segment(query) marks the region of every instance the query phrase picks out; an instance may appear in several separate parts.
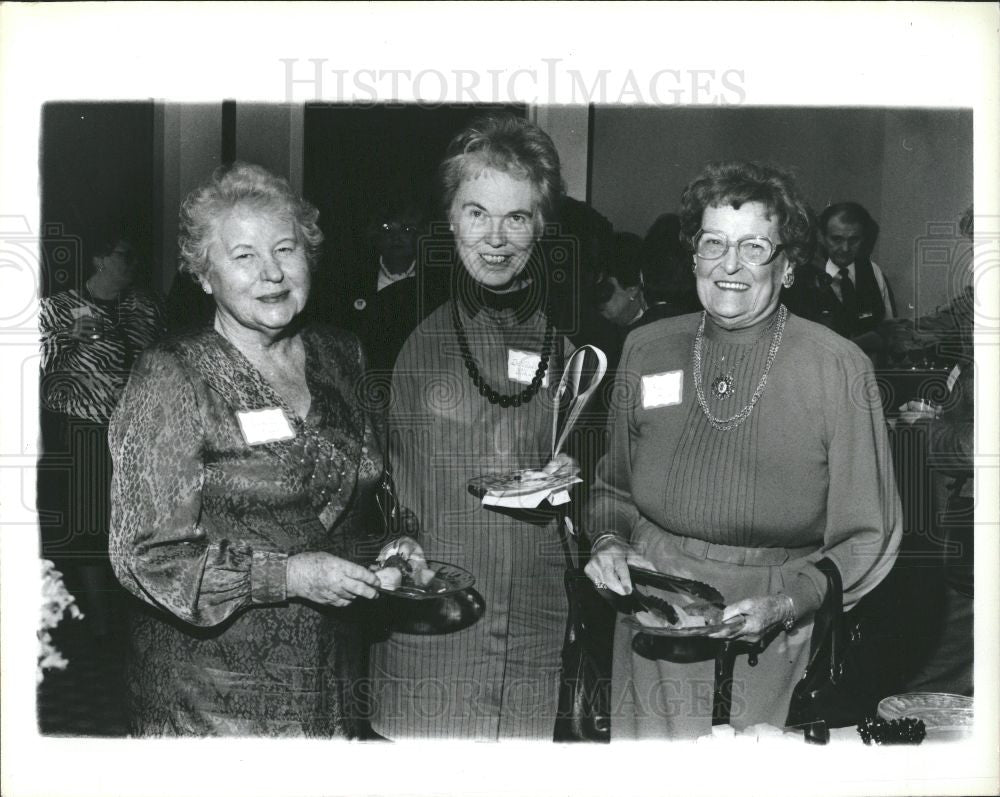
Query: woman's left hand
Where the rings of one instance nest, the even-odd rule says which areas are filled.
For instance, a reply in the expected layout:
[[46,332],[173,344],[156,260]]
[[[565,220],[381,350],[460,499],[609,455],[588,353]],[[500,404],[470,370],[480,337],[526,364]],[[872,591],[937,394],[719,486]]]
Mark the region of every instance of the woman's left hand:
[[781,596],[761,596],[744,599],[726,607],[723,616],[723,622],[742,617],[744,622],[731,628],[711,634],[711,638],[726,639],[739,639],[750,642],[757,642],[773,627],[784,622],[788,609],[788,602]]

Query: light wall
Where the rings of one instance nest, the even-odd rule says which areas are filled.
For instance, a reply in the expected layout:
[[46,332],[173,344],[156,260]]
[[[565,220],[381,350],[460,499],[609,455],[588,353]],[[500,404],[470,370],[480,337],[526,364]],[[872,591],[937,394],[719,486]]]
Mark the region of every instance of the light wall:
[[817,212],[833,201],[854,200],[865,206],[880,223],[881,235],[872,258],[883,266],[896,295],[897,311],[906,316],[928,312],[947,300],[954,287],[947,268],[926,261],[928,224],[938,231],[954,223],[972,200],[972,112],[951,110],[759,108],[640,108],[597,106],[592,117],[591,204],[621,230],[644,234],[657,215],[678,209],[681,190],[706,161],[732,159],[764,160],[793,168],[808,199]]

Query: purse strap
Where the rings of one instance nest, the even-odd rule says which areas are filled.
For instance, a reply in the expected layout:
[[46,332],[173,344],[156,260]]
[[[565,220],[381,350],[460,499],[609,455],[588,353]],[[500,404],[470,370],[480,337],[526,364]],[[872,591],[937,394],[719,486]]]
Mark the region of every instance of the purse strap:
[[812,674],[817,666],[822,666],[824,646],[828,646],[829,678],[831,683],[836,684],[843,674],[847,640],[843,614],[843,593],[842,578],[838,567],[831,559],[823,557],[815,565],[825,577],[827,582],[827,590],[822,603],[815,615],[810,650],[810,655],[805,677]]

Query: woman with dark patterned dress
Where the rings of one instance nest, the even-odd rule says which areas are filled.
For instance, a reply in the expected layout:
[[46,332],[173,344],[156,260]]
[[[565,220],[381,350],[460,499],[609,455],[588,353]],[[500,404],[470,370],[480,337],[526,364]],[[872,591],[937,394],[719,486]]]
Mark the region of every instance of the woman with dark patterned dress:
[[111,559],[120,581],[143,601],[133,618],[128,672],[133,732],[142,735],[354,736],[360,731],[355,685],[363,660],[361,630],[350,608],[355,599],[375,597],[376,576],[360,563],[368,500],[381,471],[381,449],[352,389],[363,369],[359,344],[352,335],[303,323],[302,316],[322,238],[315,209],[292,192],[287,182],[256,166],[235,163],[189,195],[181,207],[181,271],[192,274],[217,305],[213,328],[166,340],[146,352],[137,365],[110,427],[114,465]]
[[165,331],[161,298],[141,285],[143,274],[130,241],[120,228],[101,237],[95,235],[85,259],[92,271],[79,288],[71,288],[42,299],[40,306],[41,353],[40,417],[43,445],[38,470],[38,502],[43,557],[54,560],[67,575],[79,581],[84,612],[95,633],[101,636],[111,632],[114,579],[108,564],[108,536],[111,463],[107,441],[109,419],[123,390],[136,357]]
[[467,480],[479,474],[545,466],[552,451],[552,411],[566,345],[556,333],[545,306],[546,276],[537,241],[562,189],[558,155],[549,137],[537,127],[511,115],[482,118],[453,138],[441,168],[444,205],[458,251],[452,297],[419,325],[404,345],[395,365],[389,420],[390,452],[400,502],[419,522],[418,538],[428,558],[452,562],[474,573],[486,613],[472,626],[446,634],[427,636],[397,632],[373,649],[374,730],[388,738],[552,739],[557,706],[560,660],[567,613],[559,530],[554,514],[497,511],[484,506],[467,488]]

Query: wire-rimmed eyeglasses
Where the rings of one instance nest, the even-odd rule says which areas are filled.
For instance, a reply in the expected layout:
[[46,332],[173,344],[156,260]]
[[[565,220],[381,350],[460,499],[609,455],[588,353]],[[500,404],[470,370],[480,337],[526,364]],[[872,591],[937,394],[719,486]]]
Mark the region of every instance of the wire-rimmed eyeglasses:
[[694,251],[697,256],[706,260],[716,260],[725,256],[731,247],[735,245],[738,259],[748,265],[758,267],[767,266],[785,248],[783,244],[775,244],[766,236],[744,236],[733,243],[724,232],[702,229],[694,236]]

